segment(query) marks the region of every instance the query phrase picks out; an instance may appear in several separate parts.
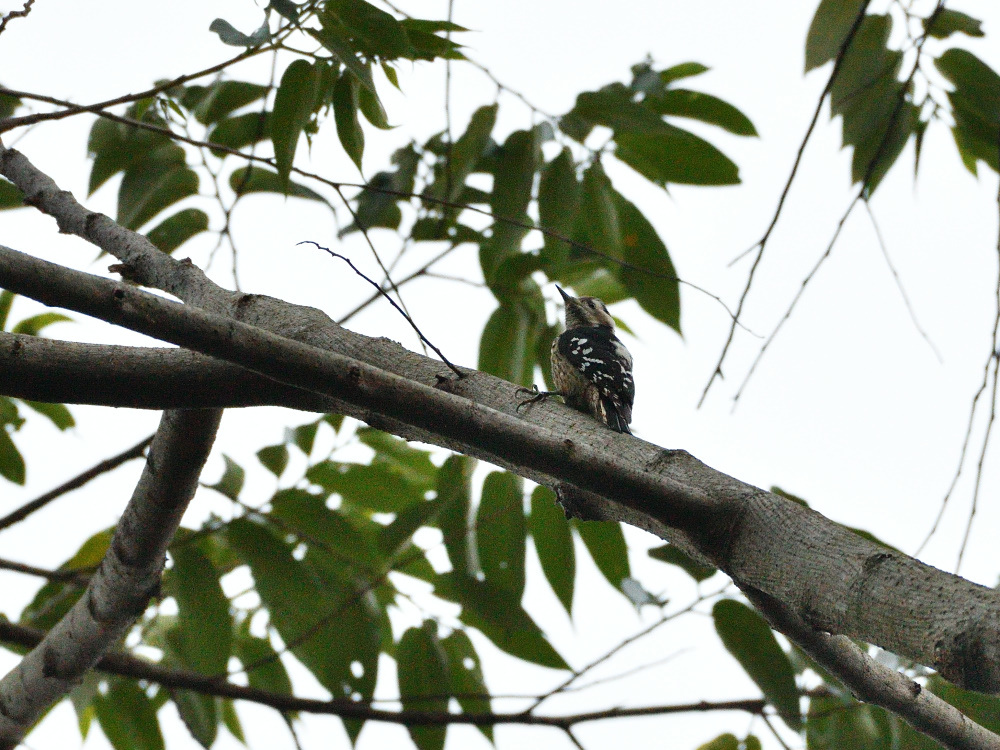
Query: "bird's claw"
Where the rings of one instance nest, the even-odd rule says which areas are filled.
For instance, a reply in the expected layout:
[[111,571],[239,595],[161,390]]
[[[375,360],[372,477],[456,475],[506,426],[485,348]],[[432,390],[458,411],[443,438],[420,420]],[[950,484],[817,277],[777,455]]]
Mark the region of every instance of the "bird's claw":
[[531,388],[519,387],[515,392],[515,397],[528,394],[529,398],[519,401],[516,408],[516,412],[520,411],[522,407],[535,403],[545,398],[549,393],[544,392],[540,392],[537,386],[533,384]]

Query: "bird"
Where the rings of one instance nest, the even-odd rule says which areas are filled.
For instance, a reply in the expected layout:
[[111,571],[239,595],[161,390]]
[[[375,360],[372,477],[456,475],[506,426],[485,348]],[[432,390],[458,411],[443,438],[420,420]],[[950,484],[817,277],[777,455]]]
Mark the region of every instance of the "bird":
[[632,356],[615,334],[615,323],[604,302],[596,297],[573,297],[557,285],[557,289],[565,304],[565,331],[553,340],[551,351],[551,371],[556,390],[546,391],[519,389],[533,396],[520,404],[518,408],[553,395],[560,395],[570,407],[589,414],[614,431],[629,434],[635,393]]

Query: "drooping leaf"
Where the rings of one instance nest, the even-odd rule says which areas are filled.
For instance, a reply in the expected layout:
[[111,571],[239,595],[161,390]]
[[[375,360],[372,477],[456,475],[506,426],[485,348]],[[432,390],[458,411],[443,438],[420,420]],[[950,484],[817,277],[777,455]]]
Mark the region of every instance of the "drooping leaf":
[[243,627],[234,641],[234,653],[243,665],[249,685],[254,688],[284,695],[293,695],[291,681],[281,660],[267,639],[254,636],[249,633],[248,628]]
[[245,479],[245,470],[238,464],[229,457],[223,454],[223,458],[225,463],[225,468],[222,476],[218,482],[214,484],[205,486],[211,489],[214,489],[232,500],[237,500],[239,495],[242,490]]
[[377,96],[370,63],[362,61],[344,36],[345,28],[328,14],[320,14],[321,29],[309,28],[305,30],[314,37],[356,76],[359,82]]
[[[235,80],[221,80],[206,86],[188,86],[181,98],[182,103],[192,110],[198,122],[206,125],[220,122],[231,113],[265,97],[269,93],[269,88],[255,83]],[[259,113],[254,113],[249,116],[259,115]]]
[[627,545],[620,524],[612,521],[590,521],[586,522],[575,522],[574,525],[595,563],[608,582],[617,590],[621,592],[622,581],[631,576]]
[[23,403],[33,410],[49,419],[59,430],[65,430],[76,425],[75,420],[70,411],[65,405],[57,403],[48,403],[23,400]]
[[730,733],[725,733],[712,740],[699,746],[696,750],[739,750],[739,741],[737,737]]
[[329,492],[335,492],[353,506],[375,512],[395,513],[424,499],[422,486],[408,480],[405,473],[386,463],[352,464],[327,460],[314,465],[307,470],[306,478]]
[[63,322],[73,322],[73,319],[63,314],[54,312],[48,312],[39,314],[24,319],[20,321],[11,329],[11,333],[38,336],[43,329],[52,324]]
[[701,92],[683,89],[669,89],[658,95],[647,97],[644,103],[660,115],[677,116],[695,119],[718,126],[736,135],[749,136],[757,136],[757,131],[749,118],[734,106],[714,96]]
[[0,210],[14,209],[24,207],[24,194],[19,188],[9,181],[5,179],[0,179]]
[[996,133],[1000,130],[1000,75],[972,53],[958,48],[948,50],[935,61],[937,68],[955,87],[948,94],[955,122],[953,134],[964,164],[975,175],[977,162],[981,160],[994,170],[1000,170]]
[[360,441],[374,450],[373,463],[383,463],[392,467],[409,482],[425,490],[431,490],[436,480],[437,468],[430,459],[431,452],[412,447],[407,441],[385,432],[371,428],[362,427],[357,430],[357,436]]
[[712,613],[716,630],[726,648],[737,660],[761,690],[767,700],[774,706],[785,723],[796,732],[803,726],[799,706],[799,693],[795,683],[794,672],[788,657],[781,648],[768,625],[754,610],[736,600],[724,599],[714,605]]
[[123,678],[113,677],[109,680],[110,688],[106,694],[97,696],[94,701],[97,717],[103,732],[115,750],[164,750],[164,741],[152,702],[135,682]]
[[23,103],[20,98],[7,94],[0,94],[0,120],[2,120],[13,116],[17,109],[22,106]]
[[204,211],[194,208],[187,208],[167,218],[147,233],[148,239],[164,253],[170,254],[188,240],[199,233],[207,231],[209,222],[208,216]]
[[533,490],[531,498],[530,531],[543,572],[546,578],[568,615],[572,616],[572,608],[575,578],[575,551],[569,523],[557,502],[554,493],[546,487],[538,486]]
[[322,195],[307,187],[290,180],[286,187],[277,172],[257,166],[249,166],[234,170],[230,177],[230,186],[238,196],[258,192],[270,192],[319,201],[325,204],[329,205],[327,201]]
[[199,175],[182,162],[149,159],[127,169],[120,186],[118,202],[118,221],[129,229],[139,229],[164,209],[185,198],[197,194],[199,185]]
[[480,260],[483,273],[489,284],[494,277],[501,263],[510,256],[519,253],[522,240],[533,223],[526,210],[531,200],[534,175],[540,159],[540,147],[535,131],[518,130],[512,133],[504,143],[499,152],[494,177],[493,189],[490,195],[490,206],[494,219],[491,238],[481,245]]
[[533,381],[535,358],[534,338],[537,332],[536,317],[526,305],[516,303],[499,306],[492,314],[484,328],[480,343],[478,369],[509,381],[528,387]]
[[[581,187],[576,175],[572,154],[567,146],[541,170],[538,197],[538,205],[540,224],[542,228],[568,238],[572,235],[573,228],[576,222],[581,199]],[[555,265],[563,263],[568,259],[570,252],[570,244],[545,233],[541,257],[544,263]]]
[[177,627],[172,631],[171,645],[186,667],[201,674],[212,676],[225,674],[231,650],[233,625],[228,599],[223,592],[219,579],[220,575],[197,543],[177,544],[171,550],[173,565],[165,581],[165,588],[176,600],[178,607]]
[[206,750],[211,747],[217,737],[219,720],[218,699],[212,696],[206,695],[188,690],[176,689],[170,691],[170,696],[174,703],[181,719],[193,738]]
[[317,102],[317,90],[320,79],[320,71],[306,60],[300,58],[292,62],[284,72],[276,94],[271,120],[271,135],[273,143],[278,174],[287,194],[289,185],[289,177],[299,139]]
[[450,151],[449,158],[442,165],[428,191],[430,195],[449,201],[454,201],[459,197],[466,180],[490,142],[490,135],[495,125],[498,109],[497,104],[479,108],[473,113],[466,131],[455,142]]
[[867,4],[867,0],[821,0],[814,16],[807,34],[805,56],[805,73],[837,57],[858,17]]
[[10,312],[15,296],[13,293],[8,290],[2,290],[0,293],[0,330],[6,330],[6,327]]
[[685,78],[697,76],[709,71],[710,69],[701,63],[693,62],[688,62],[675,65],[658,73],[660,80],[664,86],[668,86],[675,81]]
[[449,457],[439,471],[437,478],[437,496],[441,503],[441,509],[437,517],[437,522],[442,532],[445,547],[453,569],[460,576],[475,576],[479,568],[476,550],[476,530],[470,516],[471,478],[477,462],[469,457],[456,454]]
[[487,582],[514,595],[514,600],[519,602],[524,592],[525,576],[526,523],[524,511],[522,479],[508,472],[492,472],[484,480],[476,524],[479,559]]
[[637,207],[616,191],[614,195],[619,228],[621,232],[620,247],[622,264],[614,268],[617,277],[625,288],[639,303],[646,312],[680,333],[680,304],[679,281],[666,247],[653,226]]
[[289,457],[289,452],[286,445],[281,444],[279,445],[266,446],[256,452],[258,459],[264,467],[278,478],[282,475],[288,463]]
[[930,17],[923,19],[924,31],[933,38],[944,39],[956,33],[963,33],[971,37],[983,37],[984,33],[981,27],[981,21],[962,12],[947,8],[942,8]]
[[14,443],[5,425],[0,425],[0,475],[6,479],[17,484],[23,485],[26,478],[26,469],[24,460]]
[[621,258],[621,233],[614,195],[615,191],[600,162],[594,162],[584,172],[582,184],[581,202],[574,237],[578,242],[599,254],[613,258]]
[[329,0],[324,5],[327,14],[333,16],[345,27],[357,49],[368,56],[377,56],[391,59],[406,55],[410,48],[406,32],[396,18],[389,13],[363,0]]
[[298,426],[291,430],[291,442],[299,448],[307,458],[312,452],[316,436],[318,432],[319,422],[317,421]]
[[718,571],[715,567],[696,561],[676,546],[671,544],[666,544],[661,546],[650,549],[648,553],[650,557],[662,562],[678,566],[699,583],[711,577]]
[[[450,694],[456,697],[462,711],[468,714],[483,714],[491,711],[491,702],[483,674],[481,661],[473,643],[463,630],[456,630],[439,642],[447,658]],[[486,725],[477,728],[493,743],[493,727]]]
[[734,185],[740,182],[738,169],[733,161],[711,144],[690,132],[665,123],[670,130],[654,134],[616,133],[616,156],[655,184],[664,187],[669,183],[701,185]]
[[500,649],[516,657],[529,662],[554,669],[569,669],[568,665],[546,638],[543,632],[510,592],[496,587],[487,582],[453,573],[440,575],[435,583],[435,593],[444,599],[462,604],[461,621],[479,630]]
[[269,40],[270,32],[266,21],[249,35],[239,31],[225,19],[215,18],[209,27],[209,31],[216,33],[219,37],[220,41],[227,45],[251,48],[263,44]]
[[[404,632],[396,649],[396,654],[399,688],[404,710],[416,711],[447,712],[449,688],[447,657],[437,635],[436,624],[428,619],[420,628],[410,628]],[[412,724],[407,727],[411,737],[420,750],[443,750],[447,726],[422,725]]]
[[337,132],[342,146],[360,172],[362,168],[362,159],[364,148],[364,134],[358,118],[359,94],[360,85],[352,74],[345,70],[338,79],[333,89],[333,101],[335,120]]
[[[271,112],[249,112],[220,120],[209,132],[207,139],[210,143],[236,150],[267,140],[271,138]],[[219,158],[223,158],[228,154],[220,149],[213,149],[213,155]]]

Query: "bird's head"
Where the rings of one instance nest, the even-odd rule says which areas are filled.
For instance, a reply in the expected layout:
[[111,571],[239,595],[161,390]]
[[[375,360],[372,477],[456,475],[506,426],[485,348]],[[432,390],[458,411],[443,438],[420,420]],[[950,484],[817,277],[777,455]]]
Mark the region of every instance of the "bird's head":
[[560,287],[556,286],[565,303],[565,325],[567,329],[590,326],[604,326],[614,330],[614,321],[603,301],[595,297],[574,297],[568,294]]

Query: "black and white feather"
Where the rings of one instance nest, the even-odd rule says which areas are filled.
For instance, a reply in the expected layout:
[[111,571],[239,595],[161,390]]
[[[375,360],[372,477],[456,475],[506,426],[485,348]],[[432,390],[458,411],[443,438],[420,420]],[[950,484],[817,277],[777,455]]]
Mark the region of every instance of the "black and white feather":
[[557,287],[566,304],[566,329],[552,344],[552,374],[558,391],[571,407],[589,413],[615,431],[631,434],[629,427],[631,421],[635,390],[632,369],[632,358],[627,349],[614,333],[614,322],[602,300],[591,297],[574,298]]

